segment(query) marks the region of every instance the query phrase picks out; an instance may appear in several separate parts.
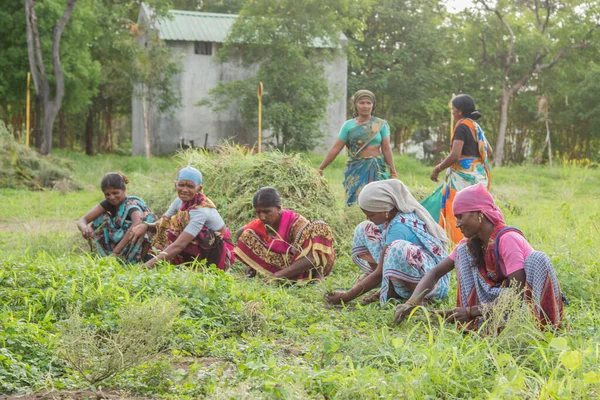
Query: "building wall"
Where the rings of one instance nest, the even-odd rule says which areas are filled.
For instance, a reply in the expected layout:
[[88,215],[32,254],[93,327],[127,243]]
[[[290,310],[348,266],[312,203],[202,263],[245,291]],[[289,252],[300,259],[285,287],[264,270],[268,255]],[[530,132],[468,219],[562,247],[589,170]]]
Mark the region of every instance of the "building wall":
[[[258,66],[244,68],[239,61],[219,63],[214,58],[218,45],[214,42],[212,55],[198,55],[194,53],[194,42],[168,42],[169,47],[173,48],[175,57],[179,57],[183,71],[175,77],[174,84],[180,89],[182,106],[170,116],[153,113],[151,143],[152,154],[157,155],[177,151],[182,137],[186,143],[193,140],[196,147],[204,146],[206,134],[208,134],[207,147],[214,147],[222,140],[227,139],[242,143],[253,145],[257,138],[256,126],[246,126],[236,105],[232,104],[227,110],[216,112],[205,106],[195,105],[207,97],[210,90],[217,86],[217,82],[241,80],[255,75]],[[328,106],[327,119],[323,127],[325,135],[323,145],[318,147],[317,151],[325,152],[334,141],[341,126],[346,118],[347,62],[346,57],[340,56],[325,66],[325,71],[331,93],[337,99]],[[144,154],[144,129],[140,102],[135,96],[132,100],[132,151],[134,155]]]

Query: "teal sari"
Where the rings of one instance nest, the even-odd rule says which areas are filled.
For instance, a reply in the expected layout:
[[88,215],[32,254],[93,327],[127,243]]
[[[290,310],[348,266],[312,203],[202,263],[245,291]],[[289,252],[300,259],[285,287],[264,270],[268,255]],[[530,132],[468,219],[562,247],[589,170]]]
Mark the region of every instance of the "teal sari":
[[390,177],[384,157],[382,153],[377,156],[361,158],[360,154],[379,133],[387,122],[377,117],[373,117],[368,121],[353,128],[348,134],[348,139],[345,144],[348,150],[348,157],[344,173],[344,186],[346,194],[346,205],[349,206],[357,202],[358,195],[364,186],[371,182],[389,179]]

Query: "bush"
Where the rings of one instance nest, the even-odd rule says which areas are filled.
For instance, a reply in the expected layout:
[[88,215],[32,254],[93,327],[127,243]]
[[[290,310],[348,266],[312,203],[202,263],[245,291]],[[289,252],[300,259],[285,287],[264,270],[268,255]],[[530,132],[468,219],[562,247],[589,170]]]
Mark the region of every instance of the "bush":
[[94,384],[151,359],[166,349],[168,334],[180,310],[174,303],[161,298],[157,298],[145,303],[131,304],[120,313],[120,320],[119,329],[115,332],[103,332],[91,324],[85,322],[78,310],[73,313],[61,331],[61,341],[59,345],[58,353],[68,364],[91,384]]
[[66,181],[69,190],[80,189],[78,185],[73,182],[70,176],[70,166],[67,161],[51,156],[43,157],[33,150],[23,145],[16,142],[12,134],[1,119],[0,122],[0,188],[20,188],[33,189],[54,188],[59,181],[64,189]]

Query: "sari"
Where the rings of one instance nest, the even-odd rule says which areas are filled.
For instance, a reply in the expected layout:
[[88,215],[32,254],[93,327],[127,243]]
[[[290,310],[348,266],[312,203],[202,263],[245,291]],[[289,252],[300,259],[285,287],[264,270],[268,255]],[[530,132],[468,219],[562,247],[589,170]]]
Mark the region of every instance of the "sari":
[[[233,252],[233,244],[229,229],[226,229],[223,233],[215,231],[203,226],[200,231],[188,245],[176,256],[170,260],[173,264],[178,265],[199,260],[206,259],[208,265],[214,264],[218,269],[227,270],[235,260]],[[170,220],[163,218],[158,226],[156,239],[153,243],[155,247],[158,251],[163,250],[176,241],[179,236],[190,222],[190,211],[199,208],[216,208],[213,202],[202,193],[197,193],[193,199],[182,204],[178,212]]]
[[384,157],[382,153],[375,157],[369,157],[363,158],[359,157],[361,152],[366,148],[373,138],[379,134],[386,121],[376,117],[373,118],[365,123],[357,126],[349,131],[346,146],[348,150],[348,156],[344,173],[344,180],[343,184],[346,192],[346,205],[349,206],[356,202],[360,191],[366,184],[375,181],[389,179],[390,175],[387,171],[387,167]]
[[[103,257],[111,255],[114,249],[123,238],[133,223],[129,217],[130,213],[137,210],[141,213],[141,218],[142,222],[152,223],[157,220],[155,214],[148,208],[143,200],[135,196],[127,196],[124,201],[120,204],[115,215],[105,212],[103,213],[92,222],[92,228],[94,232],[92,240],[98,253]],[[142,240],[138,242],[133,246],[129,243],[123,248],[118,258],[128,263],[136,263],[143,262],[142,257],[143,248],[151,242],[147,233]]]
[[[398,213],[387,226],[378,226],[369,221],[365,221],[358,225],[355,230],[352,248],[352,260],[364,273],[369,274],[373,272],[371,265],[359,256],[368,253],[378,263],[386,241],[386,236],[393,224],[403,224],[409,228],[420,243],[413,243],[406,240],[395,240],[388,246],[384,257],[382,281],[380,295],[380,301],[382,305],[389,300],[389,291],[391,287],[401,299],[409,299],[412,293],[403,282],[418,283],[424,275],[448,256],[443,242],[427,232],[426,227],[420,219],[413,213]],[[449,288],[449,274],[447,274],[438,281],[433,290],[428,293],[426,297],[438,300],[442,300],[447,297]]]
[[[331,228],[323,221],[310,222],[304,217],[291,210],[283,210],[278,227],[276,236],[272,237],[267,234],[267,227],[258,219],[253,220],[245,226],[234,251],[239,260],[263,275],[270,277],[275,273],[288,267],[301,258],[310,255],[314,261],[314,267],[290,280],[295,280],[299,285],[314,280],[318,280],[330,274],[335,260],[335,252],[333,246],[333,236]],[[319,274],[313,275],[315,268]]]
[[[499,262],[499,251],[498,246],[501,235],[509,231],[515,231],[522,235],[516,228],[508,227],[504,224],[497,224],[490,238],[484,259],[486,265],[474,266],[472,258],[467,249],[466,243],[460,243],[455,251],[455,268],[457,276],[457,307],[469,307],[481,304],[490,303],[497,299],[506,288],[506,278],[503,274]],[[525,259],[524,268],[526,279],[524,290],[525,300],[527,307],[534,315],[540,327],[550,326],[559,328],[564,312],[564,306],[563,297],[557,277],[549,258],[544,252],[534,251]],[[476,328],[483,320],[479,318],[465,325],[465,329],[470,330]]]
[[484,183],[489,190],[491,179],[490,167],[487,158],[488,143],[480,126],[472,120],[468,119],[460,119],[455,126],[455,130],[461,124],[467,125],[478,142],[479,157],[475,157],[469,156],[460,158],[457,162],[447,169],[445,180],[442,190],[442,200],[440,216],[440,224],[446,231],[450,240],[456,244],[463,239],[463,235],[456,226],[456,218],[453,213],[452,206],[457,192],[467,187],[480,183]]

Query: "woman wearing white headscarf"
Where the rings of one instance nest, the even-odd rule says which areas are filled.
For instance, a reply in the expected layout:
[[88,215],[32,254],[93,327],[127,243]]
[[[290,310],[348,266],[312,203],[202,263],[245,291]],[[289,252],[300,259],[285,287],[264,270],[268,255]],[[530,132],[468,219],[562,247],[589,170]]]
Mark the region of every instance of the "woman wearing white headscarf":
[[[326,297],[326,301],[333,304],[346,303],[365,293],[381,285],[381,290],[377,296],[383,305],[390,297],[408,299],[423,276],[430,270],[447,257],[446,245],[447,239],[445,232],[432,218],[428,212],[412,195],[406,186],[398,179],[371,182],[363,188],[358,197],[358,203],[368,220],[361,223],[355,228],[352,252],[353,260],[367,276],[346,293],[336,292]],[[448,296],[449,276],[445,275],[436,285],[427,297],[441,300]],[[363,304],[375,300],[371,297],[363,300]]]

